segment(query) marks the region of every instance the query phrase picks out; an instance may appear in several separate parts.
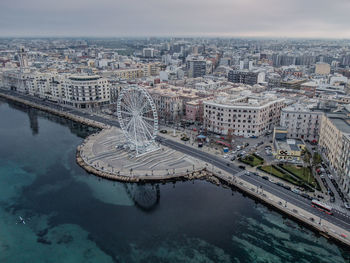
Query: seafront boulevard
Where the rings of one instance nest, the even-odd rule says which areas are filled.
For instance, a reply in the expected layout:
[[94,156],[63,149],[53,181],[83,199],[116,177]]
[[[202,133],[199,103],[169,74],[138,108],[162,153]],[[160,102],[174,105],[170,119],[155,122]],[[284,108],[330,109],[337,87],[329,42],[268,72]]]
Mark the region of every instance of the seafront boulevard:
[[[175,150],[162,145],[158,156],[168,160],[161,164],[156,163],[157,156],[157,152],[153,153],[154,160],[151,155],[147,161],[145,157],[134,158],[130,156],[122,149],[117,149],[112,141],[108,141],[108,137],[111,139],[112,134],[118,134],[118,128],[106,124],[86,117],[79,116],[31,101],[11,95],[0,92],[0,97],[17,102],[70,119],[83,124],[99,128],[100,132],[87,138],[82,145],[78,146],[77,151],[77,161],[83,168],[89,172],[108,179],[131,182],[160,181],[190,179],[205,179],[217,184],[223,184],[236,187],[242,191],[310,227],[326,237],[337,241],[347,246],[350,246],[350,232],[346,229],[341,227],[302,208],[291,203],[285,199],[272,193],[266,188],[262,188],[242,178],[245,171],[239,171],[234,175],[212,164],[210,165],[193,157],[179,153]],[[186,165],[179,164],[181,160],[185,160]],[[175,168],[170,168],[169,163],[171,161]],[[143,165],[136,167],[139,160]],[[114,151],[119,152],[117,156],[113,156]],[[154,169],[148,170],[152,164]],[[166,154],[169,154],[169,158],[166,158]]]

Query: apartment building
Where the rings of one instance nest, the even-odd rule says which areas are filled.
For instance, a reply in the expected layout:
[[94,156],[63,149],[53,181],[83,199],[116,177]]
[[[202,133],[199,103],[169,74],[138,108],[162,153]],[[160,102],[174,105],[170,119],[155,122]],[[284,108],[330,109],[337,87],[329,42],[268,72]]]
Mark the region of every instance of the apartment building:
[[82,76],[74,75],[66,78],[63,83],[62,92],[62,99],[63,103],[73,106],[77,108],[95,108],[110,102],[110,88],[107,79],[102,78],[96,75],[94,76]]
[[186,111],[186,103],[199,98],[199,95],[197,95],[197,90],[169,85],[167,84],[160,84],[153,87],[146,87],[146,89],[152,97],[155,104],[157,108],[159,118],[163,121],[170,122],[179,121],[185,117]]
[[321,111],[315,111],[309,108],[305,105],[297,103],[284,108],[281,111],[281,115],[280,124],[282,127],[286,127],[288,132],[287,135],[288,138],[302,139],[311,141],[319,139],[320,123],[321,124],[323,112]]
[[160,70],[161,68],[161,64],[159,63],[150,63],[146,64],[142,64],[142,69],[143,73],[142,76],[144,77],[155,76],[159,75]]
[[339,168],[339,172],[338,174],[340,178],[340,184],[346,194],[350,197],[350,135],[346,134],[342,136],[342,149],[340,159]]
[[331,167],[335,172],[339,180],[341,186],[349,196],[350,178],[350,165],[349,167],[350,159],[350,117],[349,112],[345,112],[339,113],[335,113],[327,114],[322,117],[322,122],[320,131],[320,135],[319,146],[322,153],[324,157],[328,160]]
[[204,98],[202,98],[188,101],[185,106],[186,108],[186,120],[191,121],[197,121],[203,123],[203,102],[212,98],[212,96]]
[[235,83],[241,83],[243,84],[254,85],[265,81],[265,73],[263,72],[254,71],[240,70],[230,70],[228,74],[228,81]]
[[204,101],[204,125],[208,131],[226,135],[231,134],[238,136],[250,137],[255,136],[259,136],[265,133],[269,130],[272,130],[275,125],[279,125],[281,109],[285,106],[285,99],[279,98],[272,94],[249,94],[251,95],[225,96],[218,96],[212,100]]
[[129,69],[120,69],[115,71],[115,76],[118,78],[128,80],[134,80],[140,78],[144,76],[144,72],[142,68],[131,68]]
[[207,62],[203,59],[191,58],[186,61],[186,69],[188,73],[188,77],[190,78],[194,78],[201,77],[205,75],[206,75],[207,67]]

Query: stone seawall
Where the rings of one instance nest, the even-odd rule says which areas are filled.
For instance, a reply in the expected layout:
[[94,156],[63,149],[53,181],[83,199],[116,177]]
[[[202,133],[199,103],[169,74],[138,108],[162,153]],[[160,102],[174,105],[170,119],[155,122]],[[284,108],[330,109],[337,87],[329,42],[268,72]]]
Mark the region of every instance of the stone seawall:
[[90,120],[86,118],[82,117],[69,113],[64,112],[54,109],[51,108],[47,106],[40,105],[36,103],[32,102],[19,98],[10,95],[4,94],[0,92],[0,97],[16,102],[35,108],[43,111],[48,112],[61,117],[77,122],[93,127],[102,129],[110,127],[108,125],[95,121]]
[[[89,173],[111,180],[134,183],[155,182],[162,182],[180,180],[187,180],[204,179],[217,185],[224,184],[238,188],[239,190],[277,210],[319,233],[327,238],[331,239],[338,243],[350,248],[350,233],[347,231],[324,220],[322,224],[310,219],[316,216],[302,209],[291,204],[284,205],[284,200],[266,191],[261,192],[253,185],[237,177],[219,171],[210,172],[206,169],[195,170],[190,172],[186,172],[161,176],[162,175],[149,175],[141,176],[123,175],[116,173],[111,173],[99,170],[92,166],[88,165],[80,155],[81,146],[77,146],[76,160],[79,165]],[[53,109],[47,106],[41,105],[10,95],[0,93],[0,97],[16,102],[69,119],[86,125],[102,129],[110,128],[110,126],[72,114]]]
[[142,182],[162,182],[178,180],[186,180],[203,179],[207,179],[208,181],[215,182],[218,186],[220,181],[216,178],[213,178],[207,173],[205,169],[198,170],[187,173],[186,172],[166,175],[146,175],[142,176],[122,175],[117,171],[114,173],[103,171],[87,164],[81,156],[80,151],[81,146],[77,146],[76,160],[79,165],[89,173],[90,173],[103,178],[123,182],[129,182],[133,183]]
[[[334,241],[348,248],[350,247],[350,232],[347,231],[323,219],[322,224],[317,222],[317,216],[314,215],[298,207],[291,204],[286,205],[284,200],[266,191],[267,190],[262,191],[257,189],[256,186],[249,183],[243,180],[238,178],[234,178],[234,176],[226,176],[222,174],[216,173],[212,175],[214,176],[224,183],[237,188],[243,192],[247,194],[254,199],[258,200],[270,207],[281,212],[287,216],[310,228],[326,238]],[[314,220],[309,220],[314,217]]]

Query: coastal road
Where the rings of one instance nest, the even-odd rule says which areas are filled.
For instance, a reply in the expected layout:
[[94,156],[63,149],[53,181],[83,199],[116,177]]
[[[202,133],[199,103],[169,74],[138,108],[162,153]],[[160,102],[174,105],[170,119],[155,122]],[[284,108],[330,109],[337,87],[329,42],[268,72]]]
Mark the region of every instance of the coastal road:
[[[238,173],[242,170],[228,161],[224,161],[223,159],[212,154],[207,153],[202,151],[175,141],[161,137],[158,136],[158,141],[163,145],[186,154],[201,160],[207,163],[225,171],[233,175]],[[209,171],[211,167],[209,165],[208,169]]]
[[[287,201],[287,205],[290,203],[303,209],[315,215],[314,220],[326,219],[326,220],[347,230],[350,231],[350,220],[349,216],[334,209],[334,215],[328,215],[311,206],[311,201],[286,189],[268,181],[263,179],[259,176],[255,176],[253,175],[249,176],[242,174],[242,170],[233,164],[219,157],[214,155],[169,139],[167,139],[161,136],[157,136],[157,140],[163,145],[194,157],[208,163],[208,170],[215,167],[225,171],[232,175],[239,175],[241,179],[252,184],[258,188],[263,187],[260,189],[265,190],[278,197]],[[113,126],[119,127],[119,124],[117,120],[113,120],[93,114],[81,111],[77,109],[59,105],[48,101],[43,101],[42,99],[12,91],[1,90],[4,94],[12,95],[26,100],[69,113]]]
[[265,190],[278,197],[287,201],[287,207],[288,203],[292,204],[305,210],[315,215],[314,220],[319,223],[320,218],[326,220],[347,230],[350,231],[350,217],[338,211],[333,209],[333,215],[329,215],[311,206],[311,201],[306,198],[302,197],[302,196],[290,191],[267,180],[262,179],[262,177],[252,175],[248,176],[243,174],[240,178],[254,185],[259,188],[263,191]]

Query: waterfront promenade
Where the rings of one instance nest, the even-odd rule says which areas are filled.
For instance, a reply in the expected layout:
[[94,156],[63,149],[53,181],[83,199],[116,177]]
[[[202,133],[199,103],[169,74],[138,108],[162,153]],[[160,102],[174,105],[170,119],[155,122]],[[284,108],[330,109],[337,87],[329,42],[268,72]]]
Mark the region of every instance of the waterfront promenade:
[[190,175],[196,175],[197,179],[205,167],[205,163],[188,155],[172,149],[166,146],[160,145],[153,151],[143,155],[137,156],[127,148],[124,148],[124,136],[120,129],[116,127],[113,127],[104,129],[97,133],[91,135],[84,140],[83,144],[78,147],[77,152],[77,159],[79,164],[86,169],[100,176],[107,177],[110,179],[133,182],[156,180],[166,180],[183,177]]
[[[204,162],[204,166],[197,170],[188,171],[188,174],[182,173],[172,175],[167,173],[163,175],[159,174],[154,178],[147,176],[137,178],[131,173],[118,177],[118,170],[106,171],[100,167],[95,167],[84,161],[84,157],[80,155],[80,148],[77,149],[77,160],[80,165],[90,172],[110,179],[123,181],[136,182],[150,180],[155,180],[162,181],[166,180],[206,178],[218,185],[220,179],[222,183],[234,186],[254,197],[286,214],[307,225],[324,235],[340,242],[345,245],[350,246],[350,227],[349,220],[338,215],[330,216],[316,210],[312,208],[307,202],[299,197],[295,197],[293,193],[282,190],[274,187],[272,183],[270,185],[259,178],[254,179],[246,176],[244,171],[241,171],[235,167],[228,167],[225,162],[220,161],[217,157],[212,156],[211,162]],[[40,101],[35,102],[0,92],[0,96],[41,110],[47,111],[60,116],[88,125],[102,129],[111,129],[110,125],[103,122],[95,120],[86,115],[80,116],[70,113],[64,112],[54,108],[40,104]],[[179,145],[169,139],[162,145],[169,146],[174,150],[182,151],[182,149]],[[200,153],[193,151],[192,157],[204,159],[211,154],[206,152],[205,156]],[[191,146],[186,150],[191,152]],[[209,179],[214,177],[218,179]]]

